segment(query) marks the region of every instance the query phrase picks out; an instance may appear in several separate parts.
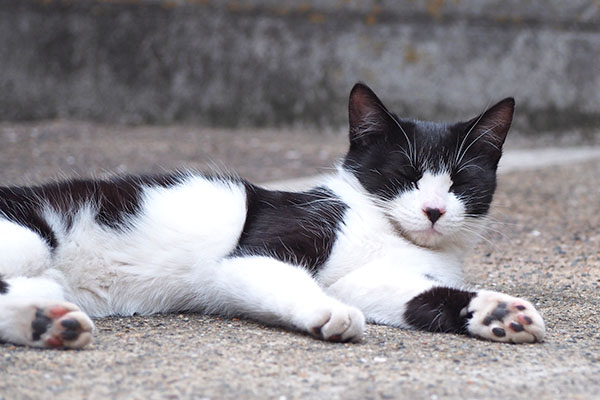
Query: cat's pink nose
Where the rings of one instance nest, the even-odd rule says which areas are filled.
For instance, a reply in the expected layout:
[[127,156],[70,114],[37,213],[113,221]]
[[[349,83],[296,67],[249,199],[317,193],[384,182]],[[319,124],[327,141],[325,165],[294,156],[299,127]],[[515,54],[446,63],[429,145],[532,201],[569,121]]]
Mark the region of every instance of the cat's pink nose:
[[437,208],[430,208],[428,207],[423,209],[423,211],[426,215],[427,217],[432,223],[433,224],[445,213],[445,209]]

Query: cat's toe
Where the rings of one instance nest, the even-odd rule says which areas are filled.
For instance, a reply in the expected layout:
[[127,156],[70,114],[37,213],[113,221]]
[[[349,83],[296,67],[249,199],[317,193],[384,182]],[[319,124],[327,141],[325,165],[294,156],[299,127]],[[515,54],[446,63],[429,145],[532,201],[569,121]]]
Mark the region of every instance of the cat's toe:
[[53,338],[58,339],[56,343],[60,342],[60,346],[68,348],[82,348],[91,342],[94,327],[93,323],[87,315],[80,311],[74,311],[66,314],[56,322],[55,320]]
[[311,325],[310,332],[315,336],[324,340],[338,342],[357,342],[361,340],[364,331],[365,321],[363,314],[357,309],[353,307],[343,305],[334,307],[330,309],[320,311]]
[[526,300],[517,298],[497,292],[487,291],[480,291],[471,301],[467,310],[472,314],[467,327],[470,334],[493,341],[516,343],[530,343],[542,341],[545,335],[545,326],[542,318],[532,304]]
[[44,306],[39,306],[35,308],[35,315],[31,324],[33,345],[51,348],[71,348],[76,349],[84,347],[91,342],[94,327],[93,323],[89,317],[75,306],[69,303],[60,303]]

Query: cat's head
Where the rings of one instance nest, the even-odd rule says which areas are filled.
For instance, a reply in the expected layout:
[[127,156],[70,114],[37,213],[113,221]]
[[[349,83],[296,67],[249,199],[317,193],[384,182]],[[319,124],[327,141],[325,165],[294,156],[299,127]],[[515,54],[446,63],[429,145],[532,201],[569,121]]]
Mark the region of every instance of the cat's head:
[[515,101],[511,98],[504,99],[480,115],[468,121],[449,124],[402,119],[388,111],[372,90],[362,84],[356,84],[351,93],[349,104],[350,134],[350,149],[343,163],[344,168],[352,172],[380,206],[384,208],[389,219],[399,233],[412,242],[424,247],[435,248],[454,243],[459,244],[472,234],[478,234],[489,208],[496,186],[496,170],[502,151],[502,147],[512,120]]

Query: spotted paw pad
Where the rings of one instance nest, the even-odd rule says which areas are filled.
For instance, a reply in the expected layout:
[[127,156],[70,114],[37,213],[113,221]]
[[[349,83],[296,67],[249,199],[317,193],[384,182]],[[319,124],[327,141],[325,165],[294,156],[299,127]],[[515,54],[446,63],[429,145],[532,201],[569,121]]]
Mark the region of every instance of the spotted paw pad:
[[468,330],[472,335],[495,341],[518,343],[529,343],[543,340],[545,329],[543,319],[531,303],[526,300],[517,298],[500,293],[488,291],[480,291],[470,302],[468,309],[472,316],[468,324]]

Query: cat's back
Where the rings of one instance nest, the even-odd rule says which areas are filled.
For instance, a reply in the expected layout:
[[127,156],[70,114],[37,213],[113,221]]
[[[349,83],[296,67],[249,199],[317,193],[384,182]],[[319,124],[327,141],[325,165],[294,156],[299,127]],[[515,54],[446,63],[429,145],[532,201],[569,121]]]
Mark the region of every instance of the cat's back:
[[105,179],[75,179],[29,187],[0,187],[0,215],[5,219],[29,228],[41,234],[53,249],[84,225],[102,230],[115,235],[132,233],[141,229],[176,233],[201,234],[210,227],[211,235],[217,234],[219,226],[229,225],[242,226],[245,218],[246,196],[244,184],[236,179],[183,172],[169,174],[146,176],[122,176]]

